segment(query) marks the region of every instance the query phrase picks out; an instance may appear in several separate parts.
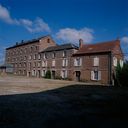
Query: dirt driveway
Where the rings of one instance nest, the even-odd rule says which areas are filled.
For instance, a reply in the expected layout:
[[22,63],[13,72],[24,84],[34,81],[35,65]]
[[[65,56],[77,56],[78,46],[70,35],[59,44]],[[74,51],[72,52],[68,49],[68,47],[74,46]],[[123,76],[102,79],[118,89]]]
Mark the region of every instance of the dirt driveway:
[[85,83],[80,83],[76,85],[76,83],[72,81],[68,81],[52,80],[33,78],[19,77],[6,76],[8,77],[0,77],[0,128],[128,128],[128,88],[118,87],[102,86],[98,86],[90,85],[88,86],[80,85]]
[[17,94],[27,93],[40,92],[47,90],[55,89],[58,88],[71,85],[74,84],[75,84],[77,83],[73,81],[57,80],[48,79],[38,78],[32,78],[20,76],[3,76],[1,77],[0,75],[0,95]]

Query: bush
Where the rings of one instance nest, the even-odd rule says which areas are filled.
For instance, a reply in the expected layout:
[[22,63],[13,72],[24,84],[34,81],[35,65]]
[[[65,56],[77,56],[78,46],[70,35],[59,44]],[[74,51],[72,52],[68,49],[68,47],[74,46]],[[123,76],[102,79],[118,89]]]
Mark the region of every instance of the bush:
[[49,70],[48,69],[45,75],[45,78],[50,79],[51,79],[51,71]]
[[119,86],[128,86],[128,62],[125,62],[122,68],[121,69],[120,64],[117,65],[116,72],[116,76],[117,82]]

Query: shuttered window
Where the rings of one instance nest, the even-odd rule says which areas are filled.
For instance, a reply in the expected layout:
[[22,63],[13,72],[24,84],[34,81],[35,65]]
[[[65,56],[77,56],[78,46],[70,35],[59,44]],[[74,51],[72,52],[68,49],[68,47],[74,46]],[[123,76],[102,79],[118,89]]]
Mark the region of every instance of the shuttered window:
[[62,79],[67,78],[67,70],[62,70],[61,73],[61,77],[64,78]]
[[64,59],[63,58],[62,63],[63,68],[64,66],[68,66],[68,59]]
[[117,66],[117,58],[115,57],[113,57],[113,65],[116,66]]
[[101,80],[101,71],[91,71],[91,80]]
[[82,66],[82,58],[75,58],[74,61],[74,66]]

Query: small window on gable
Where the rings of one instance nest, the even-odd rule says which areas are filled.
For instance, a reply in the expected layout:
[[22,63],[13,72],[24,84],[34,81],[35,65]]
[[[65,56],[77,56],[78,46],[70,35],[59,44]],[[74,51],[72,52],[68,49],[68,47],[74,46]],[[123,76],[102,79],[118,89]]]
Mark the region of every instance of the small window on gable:
[[50,43],[50,39],[48,37],[47,42],[48,43]]

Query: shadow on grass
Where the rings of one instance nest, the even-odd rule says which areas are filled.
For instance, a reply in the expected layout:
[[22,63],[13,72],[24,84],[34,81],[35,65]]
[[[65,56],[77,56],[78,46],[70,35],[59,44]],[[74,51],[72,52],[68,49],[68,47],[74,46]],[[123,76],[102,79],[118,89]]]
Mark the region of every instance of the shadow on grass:
[[78,128],[88,128],[92,127],[99,128],[113,128],[128,127],[127,119],[128,115],[128,88],[120,88],[110,87],[96,86],[73,85],[69,86],[51,90],[38,93],[22,94],[0,96],[0,128],[73,128],[71,127]]

